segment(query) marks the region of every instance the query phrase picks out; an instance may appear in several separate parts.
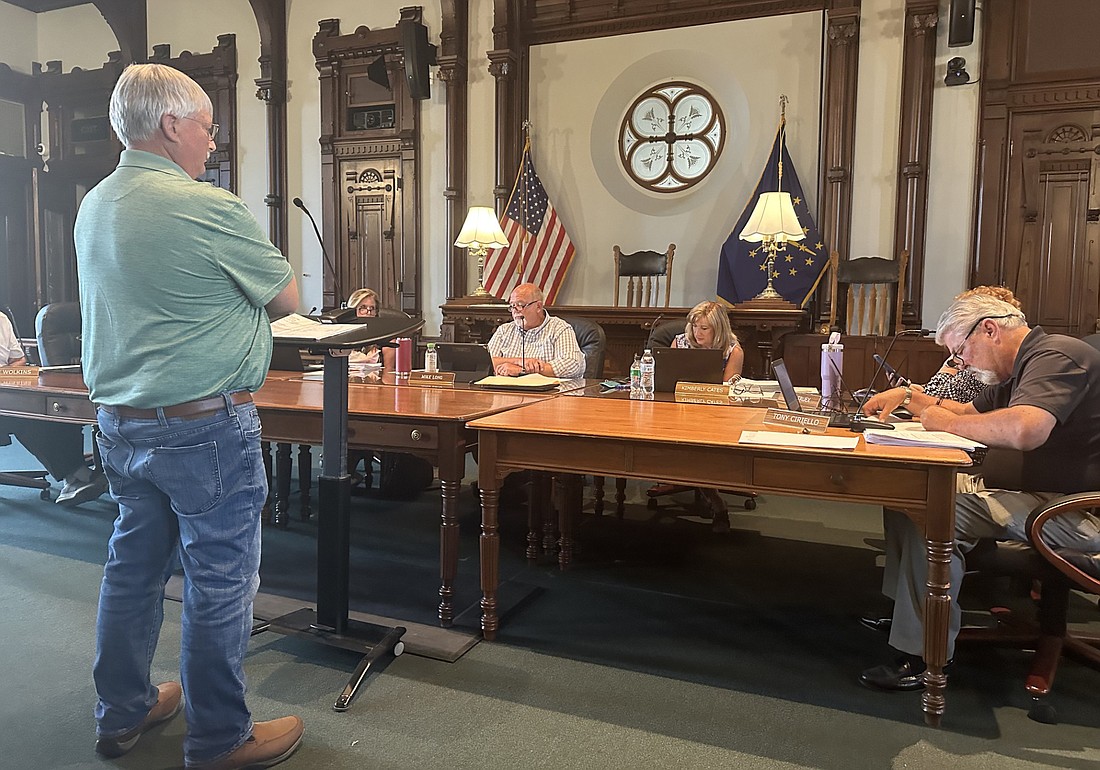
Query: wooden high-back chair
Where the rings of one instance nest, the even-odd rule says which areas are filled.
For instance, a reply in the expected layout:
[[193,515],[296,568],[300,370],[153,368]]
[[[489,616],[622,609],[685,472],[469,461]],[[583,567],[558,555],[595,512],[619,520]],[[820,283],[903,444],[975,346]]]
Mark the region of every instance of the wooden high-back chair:
[[836,324],[839,295],[839,285],[844,284],[846,291],[845,333],[849,335],[871,335],[884,336],[902,331],[902,304],[904,293],[904,284],[909,252],[903,249],[896,260],[879,257],[862,257],[841,261],[836,251],[830,253],[830,328]]
[[[618,245],[614,245],[615,282],[614,305],[620,307],[620,284],[624,278],[627,284],[625,305],[629,307],[669,307],[669,293],[676,245],[671,243],[665,253],[654,251],[639,251],[627,254],[623,253]],[[663,304],[661,300],[661,277],[664,277]]]

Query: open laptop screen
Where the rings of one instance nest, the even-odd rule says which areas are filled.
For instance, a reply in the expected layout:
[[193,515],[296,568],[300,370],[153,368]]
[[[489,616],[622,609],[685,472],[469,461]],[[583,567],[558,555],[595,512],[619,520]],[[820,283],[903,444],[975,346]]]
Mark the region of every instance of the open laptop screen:
[[659,347],[652,350],[655,363],[654,379],[656,392],[674,392],[678,382],[712,383],[721,383],[723,379],[724,361],[722,351],[716,349],[696,348],[669,348]]
[[492,360],[486,345],[474,343],[450,343],[442,342],[437,344],[439,371],[448,372],[455,372],[455,382],[472,382],[490,375],[493,371]]
[[802,410],[798,397],[783,359],[779,358],[772,361],[772,367],[788,410],[801,412]]

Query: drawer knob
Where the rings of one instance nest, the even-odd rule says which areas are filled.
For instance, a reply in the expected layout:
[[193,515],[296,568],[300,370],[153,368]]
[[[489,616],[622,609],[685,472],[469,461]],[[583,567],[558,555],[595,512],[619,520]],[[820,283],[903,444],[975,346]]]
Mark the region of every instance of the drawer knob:
[[842,473],[834,473],[829,476],[831,482],[837,485],[843,485],[845,480]]
[[58,402],[52,402],[52,411],[55,413],[62,413],[63,409],[62,405]]
[[415,429],[411,431],[410,437],[414,441],[420,441],[422,437],[421,430]]

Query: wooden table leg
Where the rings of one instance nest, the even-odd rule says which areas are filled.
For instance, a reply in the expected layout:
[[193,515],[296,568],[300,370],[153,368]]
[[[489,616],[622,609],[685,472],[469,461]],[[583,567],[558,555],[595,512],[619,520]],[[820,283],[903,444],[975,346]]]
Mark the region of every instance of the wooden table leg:
[[482,519],[480,541],[480,574],[483,596],[480,604],[482,612],[481,625],[484,639],[495,640],[499,625],[497,593],[499,580],[499,502],[501,480],[497,477],[496,460],[496,435],[491,432],[483,432],[479,437],[479,487],[482,511]]
[[925,689],[922,695],[922,705],[926,725],[938,727],[945,712],[947,678],[943,669],[947,661],[947,645],[951,600],[949,595],[950,581],[950,562],[954,546],[955,526],[955,471],[934,468],[929,474],[929,506],[926,514],[925,531],[928,566],[927,592],[924,613],[924,659],[927,667],[924,675]]
[[459,544],[459,528],[457,515],[458,493],[462,479],[441,479],[442,513],[440,529],[440,569],[441,583],[439,594],[441,598],[438,613],[441,626],[451,627],[454,617],[454,582],[457,571]]

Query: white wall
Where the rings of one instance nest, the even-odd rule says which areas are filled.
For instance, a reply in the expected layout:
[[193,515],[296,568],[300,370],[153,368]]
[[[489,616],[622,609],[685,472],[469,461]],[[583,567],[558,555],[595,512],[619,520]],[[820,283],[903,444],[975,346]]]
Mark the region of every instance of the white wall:
[[[720,249],[752,196],[771,149],[779,120],[779,95],[787,94],[787,144],[812,208],[815,204],[820,93],[821,13],[806,13],[539,46],[531,52],[531,108],[533,158],[539,175],[578,251],[558,300],[562,304],[611,305],[614,291],[612,247],[618,243],[627,252],[642,249],[663,250],[671,242],[677,245],[671,295],[672,304],[686,307],[715,296]],[[618,161],[619,125],[631,104],[646,88],[667,80],[683,78],[708,90],[719,103],[726,121],[726,145],[714,169],[702,182],[682,192],[667,194],[645,191],[629,179]]]
[[37,60],[37,19],[35,14],[5,2],[0,2],[0,61],[18,72],[31,73],[31,63]]
[[89,4],[37,14],[37,45],[36,60],[45,63],[52,60],[61,60],[64,73],[76,68],[87,69],[98,69],[105,63],[109,52],[119,50],[117,39],[103,17],[93,5]]

